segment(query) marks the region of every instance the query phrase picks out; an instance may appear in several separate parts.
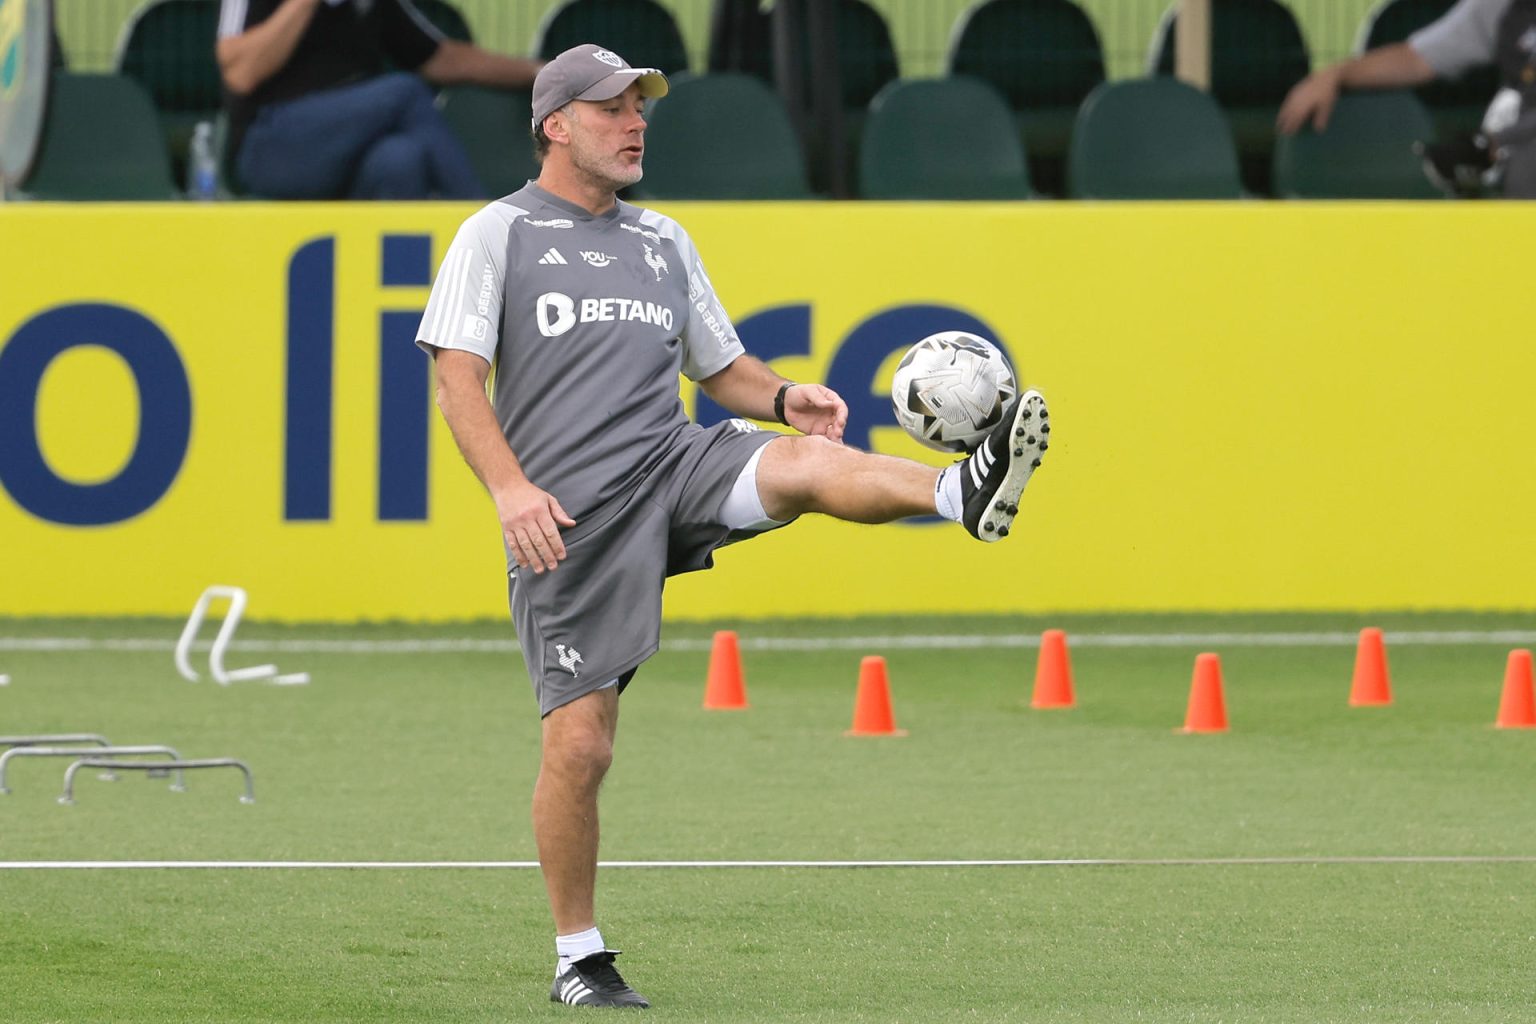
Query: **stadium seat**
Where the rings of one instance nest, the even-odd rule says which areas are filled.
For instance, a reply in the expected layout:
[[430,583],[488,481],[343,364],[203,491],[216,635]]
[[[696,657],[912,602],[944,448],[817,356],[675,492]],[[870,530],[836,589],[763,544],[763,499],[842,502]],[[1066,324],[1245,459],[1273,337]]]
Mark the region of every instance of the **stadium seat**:
[[[1499,75],[1493,65],[1471,69],[1458,80],[1432,82],[1417,90],[1418,96],[1428,109],[1440,138],[1446,138],[1475,131],[1499,86]],[[1412,33],[1438,19],[1453,7],[1456,0],[1385,0],[1368,14],[1361,28],[1356,52],[1407,40]]]
[[844,107],[853,112],[863,112],[883,87],[899,76],[899,67],[890,31],[881,13],[864,0],[838,0],[836,11],[840,74]]
[[1068,163],[1068,185],[1072,197],[1089,199],[1238,199],[1243,193],[1231,133],[1215,101],[1205,93],[1170,77],[1106,82],[1095,89],[1084,102],[1073,130]]
[[462,12],[447,0],[410,0],[418,11],[448,39],[466,42],[474,42],[473,34]]
[[1083,98],[1106,77],[1101,42],[1089,16],[1071,0],[982,0],[964,13],[956,25],[948,58],[950,75],[972,75],[989,83],[1007,99],[1019,126],[1034,185],[1046,193],[1060,194],[1064,191],[1065,163],[1072,124]]
[[867,199],[1025,199],[1031,196],[1027,166],[1008,106],[994,88],[979,79],[960,76],[943,79],[892,82],[882,89],[871,104],[860,149],[859,193]]
[[750,73],[769,84],[774,84],[773,43],[773,21],[771,11],[761,9],[754,0],[718,0],[712,5],[705,68],[710,73],[731,71]]
[[649,116],[644,177],[635,190],[637,197],[672,199],[791,199],[810,198],[800,147],[779,97],[755,77],[740,72],[705,75],[676,75],[668,96],[653,103]]
[[[835,7],[843,128],[843,170],[848,181],[856,177],[858,165],[858,146],[863,134],[863,122],[873,98],[886,84],[900,77],[899,64],[890,30],[882,13],[865,0],[836,0]],[[745,71],[776,87],[777,64],[773,46],[772,16],[759,12],[742,33],[729,39],[733,45],[728,53],[721,50],[726,38],[712,38],[709,68]],[[818,188],[827,189],[833,175],[826,149],[827,142],[820,132],[810,131],[807,140],[807,164]],[[809,36],[802,41],[801,81],[809,82]]]
[[133,79],[121,75],[54,72],[41,145],[31,174],[20,190],[25,197],[42,200],[169,200],[181,195],[174,182],[154,106],[147,91]]
[[528,93],[469,86],[455,86],[444,90],[438,101],[445,118],[468,152],[475,171],[492,195],[499,196],[513,192],[539,174],[529,127],[530,97]]
[[[1276,0],[1212,0],[1211,29],[1211,92],[1228,118],[1239,153],[1244,180],[1250,192],[1268,193],[1275,133],[1274,124],[1279,106],[1291,88],[1310,72],[1310,60],[1300,27],[1290,9]],[[1156,31],[1149,60],[1149,74],[1172,75],[1176,66],[1177,3],[1169,8]]]
[[1288,198],[1343,199],[1417,199],[1444,198],[1441,192],[1430,184],[1413,149],[1414,142],[1430,139],[1434,127],[1423,106],[1410,91],[1351,92],[1340,97],[1326,131],[1319,134],[1308,129],[1294,136],[1282,136],[1277,140],[1274,174],[1276,195]]
[[[114,68],[120,74],[134,78],[148,90],[157,112],[174,168],[183,168],[195,124],[216,117],[221,105],[221,80],[214,52],[220,5],[219,0],[152,0],[130,17],[119,38]],[[185,176],[176,172],[176,181]]]
[[539,57],[549,59],[574,46],[591,42],[611,47],[634,66],[656,67],[669,75],[688,70],[688,56],[678,25],[669,11],[654,0],[570,0],[550,11],[536,34],[534,50]]

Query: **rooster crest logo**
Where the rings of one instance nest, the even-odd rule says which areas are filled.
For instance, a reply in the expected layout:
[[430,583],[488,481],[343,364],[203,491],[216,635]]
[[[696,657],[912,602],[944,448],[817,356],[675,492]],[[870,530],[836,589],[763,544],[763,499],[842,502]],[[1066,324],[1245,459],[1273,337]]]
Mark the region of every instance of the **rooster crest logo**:
[[559,665],[574,676],[579,676],[576,666],[583,662],[582,654],[573,647],[569,647],[564,644],[555,644]]
[[651,245],[642,243],[645,251],[644,258],[647,265],[652,269],[656,276],[656,279],[659,283],[663,271],[670,273],[669,267],[664,257],[657,253]]

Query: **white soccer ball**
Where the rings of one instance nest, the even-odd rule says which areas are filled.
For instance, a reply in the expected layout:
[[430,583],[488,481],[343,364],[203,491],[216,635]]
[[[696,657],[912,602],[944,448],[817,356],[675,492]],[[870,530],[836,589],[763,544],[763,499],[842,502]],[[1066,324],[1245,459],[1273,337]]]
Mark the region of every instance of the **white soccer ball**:
[[937,451],[971,452],[999,422],[1018,391],[1014,373],[1000,350],[984,339],[964,331],[944,331],[925,338],[913,345],[900,361],[892,381],[892,400],[897,422],[918,442]]

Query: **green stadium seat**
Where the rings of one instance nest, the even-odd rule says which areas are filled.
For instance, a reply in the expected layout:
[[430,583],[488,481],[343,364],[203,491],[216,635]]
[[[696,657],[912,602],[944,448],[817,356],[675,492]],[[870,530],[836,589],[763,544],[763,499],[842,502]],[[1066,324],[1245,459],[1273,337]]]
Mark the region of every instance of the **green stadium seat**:
[[[1499,75],[1493,65],[1471,69],[1458,80],[1432,82],[1417,90],[1418,96],[1429,110],[1439,137],[1448,138],[1478,130],[1488,105],[1499,88]],[[1368,14],[1361,28],[1357,52],[1407,40],[1412,33],[1440,18],[1454,6],[1456,0],[1385,0]]]
[[801,199],[810,197],[800,146],[780,98],[757,78],[741,73],[678,76],[672,80],[670,94],[650,107],[644,177],[634,191],[638,197],[668,199]]
[[156,108],[178,182],[185,176],[175,170],[184,167],[190,138],[198,121],[212,121],[221,108],[221,79],[214,52],[220,6],[219,0],[153,0],[133,13],[119,37],[114,68],[119,73],[133,78],[147,89]]
[[133,79],[121,75],[54,72],[42,141],[30,176],[20,189],[25,197],[42,200],[168,200],[179,197],[154,107],[147,91]]
[[[1254,193],[1268,193],[1275,135],[1274,124],[1279,106],[1293,85],[1310,73],[1310,57],[1297,20],[1289,8],[1276,0],[1212,0],[1211,29],[1211,92],[1229,119],[1247,188]],[[1153,40],[1148,73],[1171,76],[1176,66],[1177,3],[1168,9]]]
[[[849,181],[857,175],[859,146],[869,105],[884,86],[900,77],[900,69],[891,33],[882,13],[865,0],[835,0],[835,11],[843,127],[843,168]],[[708,64],[711,69],[745,71],[776,87],[777,66],[773,46],[772,15],[759,11],[744,33],[731,39],[732,47],[727,53],[724,38],[712,38]],[[818,187],[825,190],[831,181],[832,169],[821,133],[811,132],[807,141],[807,164]],[[801,80],[809,82],[809,35],[802,42]]]
[[1277,139],[1274,174],[1276,195],[1288,198],[1335,199],[1420,199],[1443,198],[1443,194],[1430,184],[1412,147],[1415,142],[1428,140],[1433,135],[1433,124],[1420,101],[1409,91],[1351,92],[1340,97],[1325,132],[1306,131]]
[[574,46],[594,42],[612,48],[635,67],[656,67],[669,75],[687,70],[689,66],[686,48],[676,21],[668,10],[654,0],[569,0],[550,12],[536,34],[534,50],[539,57],[549,59]]
[[493,196],[506,195],[523,186],[528,179],[537,177],[539,169],[529,129],[531,101],[530,93],[469,86],[455,86],[444,90],[438,101],[446,120],[465,147],[478,176]]
[[474,42],[473,34],[462,12],[447,0],[410,0],[415,8],[436,28],[448,39],[464,42]]
[[899,66],[890,30],[880,12],[863,0],[839,0],[836,11],[840,74],[844,107],[851,111],[860,112],[865,110],[883,86],[899,77]]
[[1025,156],[1006,102],[994,88],[979,79],[960,76],[943,79],[892,82],[882,89],[871,104],[860,149],[859,193],[869,199],[1026,199],[1031,193]]
[[1065,162],[1073,123],[1082,100],[1106,77],[1101,42],[1089,16],[1071,0],[984,0],[970,8],[957,22],[948,58],[949,74],[974,76],[988,82],[1005,97],[1013,111],[1030,164],[1031,179],[1044,193],[1061,194],[1065,189]]
[[1068,162],[1069,191],[1073,197],[1087,199],[1234,199],[1243,195],[1231,133],[1218,105],[1208,94],[1169,77],[1103,83],[1086,98],[1074,127]]

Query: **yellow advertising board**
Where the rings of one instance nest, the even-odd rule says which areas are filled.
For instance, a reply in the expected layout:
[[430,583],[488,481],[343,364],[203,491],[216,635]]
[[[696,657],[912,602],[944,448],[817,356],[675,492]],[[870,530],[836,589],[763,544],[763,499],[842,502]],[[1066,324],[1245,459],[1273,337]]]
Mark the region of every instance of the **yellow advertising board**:
[[[1530,393],[1536,369],[1523,248],[1536,212],[1522,204],[675,204],[664,207],[690,230],[748,345],[793,379],[825,379],[850,401],[850,441],[895,455],[926,456],[893,425],[886,390],[896,358],[918,336],[951,326],[985,331],[1004,343],[1024,380],[1050,398],[1056,433],[1013,537],[985,546],[944,522],[861,527],[811,518],[720,554],[717,568],[667,585],[672,618],[957,611],[1534,607],[1536,486],[1524,455],[1536,428]],[[0,209],[0,615],[183,614],[209,583],[247,587],[253,616],[282,620],[451,620],[505,615],[501,544],[493,511],[430,403],[427,360],[411,345],[436,264],[468,208],[460,205],[36,205]]]

